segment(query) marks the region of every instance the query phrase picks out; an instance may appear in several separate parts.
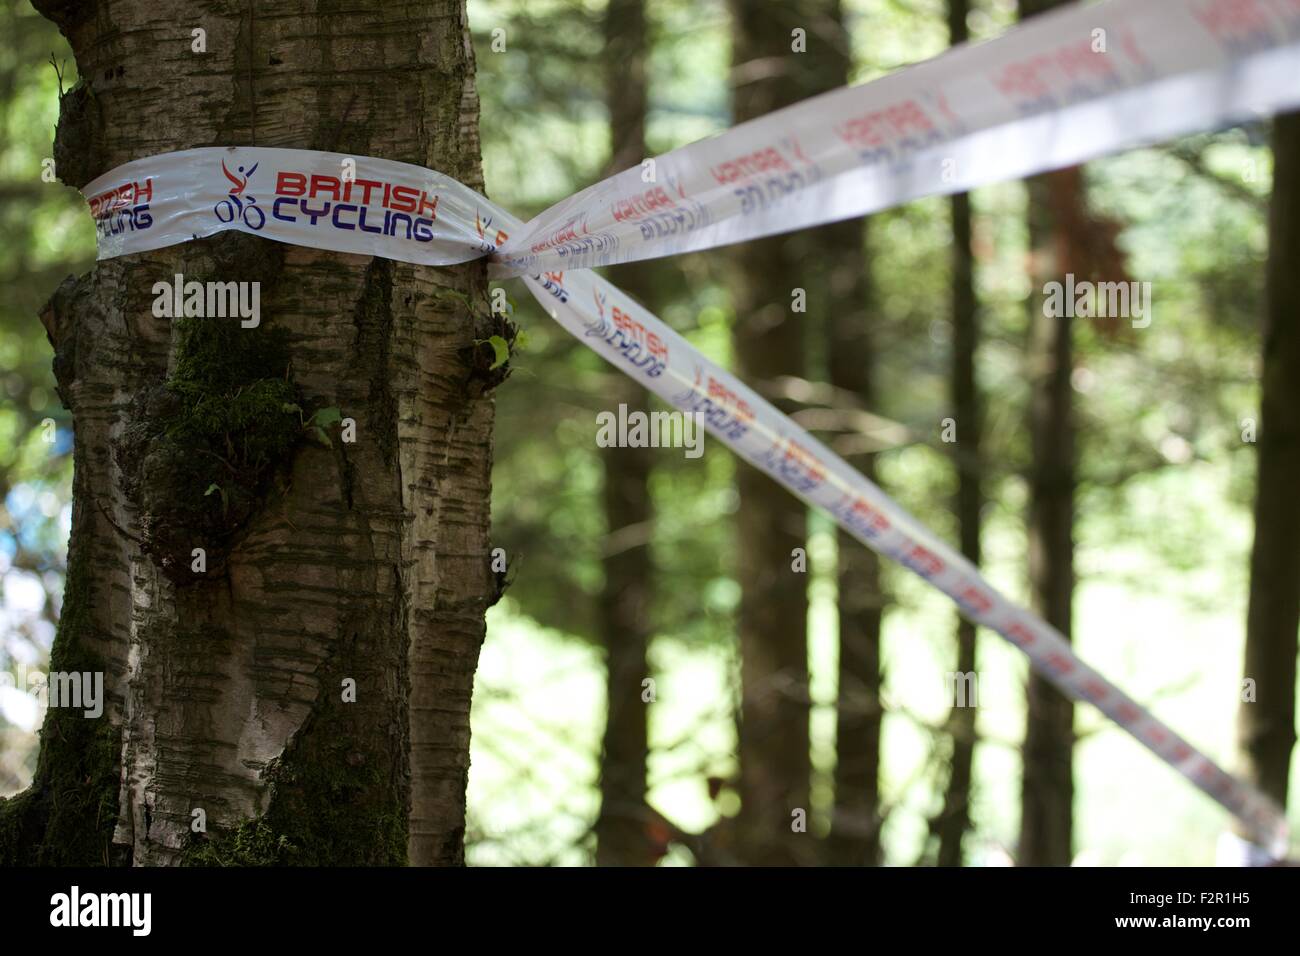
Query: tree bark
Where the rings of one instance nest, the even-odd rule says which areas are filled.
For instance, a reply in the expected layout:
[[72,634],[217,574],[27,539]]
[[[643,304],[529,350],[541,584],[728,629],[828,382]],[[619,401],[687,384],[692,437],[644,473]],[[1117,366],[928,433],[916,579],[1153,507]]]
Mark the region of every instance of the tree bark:
[[[879,560],[875,552],[841,529],[837,531],[837,601],[839,648],[833,819],[828,841],[828,861],[842,865],[878,865],[881,861],[880,831],[882,823],[879,784],[882,721],[880,640],[885,597],[881,586]],[[832,270],[828,278],[829,376],[831,385],[857,396],[868,409],[874,401],[872,366],[874,358],[868,309],[869,294],[863,222],[855,220],[822,229]],[[874,454],[848,455],[845,460],[875,481]]]
[[[1072,352],[1072,319],[1067,316],[1055,318],[1044,315],[1042,293],[1045,283],[1063,278],[1054,235],[1058,226],[1052,210],[1053,177],[1064,178],[1068,171],[1035,176],[1027,181],[1031,279],[1028,361],[1031,391],[1029,421],[1032,455],[1030,482],[1029,563],[1033,610],[1070,639],[1072,621],[1075,442],[1071,392]],[[1027,722],[1023,753],[1022,808],[1018,860],[1021,865],[1068,865],[1072,859],[1073,747],[1073,703],[1044,678],[1031,672],[1027,690]],[[1059,5],[1058,0],[1019,0],[1021,20]]]
[[[839,865],[877,865],[881,862],[879,773],[882,718],[880,644],[884,600],[877,554],[841,529],[837,530],[837,608],[839,639],[837,676],[836,753],[833,814],[827,845],[827,861]],[[826,332],[826,365],[829,383],[840,392],[855,396],[862,407],[871,408],[876,399],[873,383],[874,352],[870,312],[870,283],[866,247],[867,220],[854,219],[817,228],[810,236],[817,244],[818,294],[813,305]],[[821,45],[804,68],[815,72],[817,89],[831,89],[848,84],[851,69],[850,42],[839,0],[825,3],[825,30],[816,37]],[[875,481],[874,454],[847,455],[845,460]]]
[[[650,448],[611,448],[603,450],[606,535],[602,565],[605,577],[598,606],[607,664],[607,717],[602,746],[600,787],[601,807],[596,826],[598,865],[652,866],[657,856],[647,832],[652,823],[646,811],[649,705],[643,698],[643,682],[649,675],[648,646],[652,630],[650,530],[653,517],[648,483],[655,453]],[[648,53],[644,0],[609,0],[605,23],[606,81],[611,140],[610,174],[638,165],[646,158],[645,130],[648,96],[646,61]],[[651,308],[649,264],[637,263],[621,267],[617,277],[621,288]],[[612,374],[603,392],[614,407],[623,402],[634,408],[647,401],[647,393],[625,376]]]
[[1277,116],[1273,129],[1274,181],[1269,217],[1269,253],[1266,277],[1266,311],[1263,333],[1261,412],[1257,436],[1258,467],[1246,640],[1244,676],[1257,682],[1255,700],[1241,703],[1238,729],[1244,776],[1285,807],[1295,731],[1295,694],[1297,663],[1297,630],[1300,625],[1300,513],[1295,500],[1300,487],[1300,329],[1295,305],[1300,295],[1300,176],[1300,112]]
[[[1032,459],[1030,478],[1029,565],[1032,609],[1069,639],[1071,635],[1073,583],[1074,430],[1070,378],[1072,366],[1071,317],[1046,317],[1041,292],[1045,283],[1062,278],[1053,258],[1051,239],[1053,227],[1048,197],[1049,174],[1029,180],[1032,290],[1030,297],[1028,362],[1031,392],[1029,418]],[[1023,753],[1022,812],[1018,860],[1023,865],[1066,865],[1071,861],[1073,781],[1072,777],[1073,703],[1035,671],[1028,679],[1026,729]]]
[[[98,721],[50,709],[34,785],[0,808],[0,862],[163,865],[182,863],[451,864],[462,863],[471,691],[492,586],[488,543],[494,385],[503,377],[474,343],[492,334],[482,264],[436,269],[228,234],[109,261],[59,288],[44,312],[61,397],[75,419],[74,510],[67,591],[51,667],[104,672],[107,707]],[[259,145],[329,150],[430,166],[481,189],[473,58],[461,0],[439,0],[406,9],[368,0],[340,8],[279,0],[225,13],[170,15],[141,0],[107,3],[36,0],[70,40],[84,84],[62,98],[55,159],[62,181],[78,187],[122,163],[152,154],[208,145]],[[233,403],[272,386],[290,390],[306,413],[330,406],[356,421],[355,444],[333,429],[326,449],[306,442],[298,417],[275,402],[223,436],[227,446],[274,449],[256,466],[233,476],[215,453],[220,444],[186,417],[195,396],[212,404]],[[260,281],[263,322],[253,330],[223,319],[158,320],[151,316],[152,285],[179,273],[192,280]],[[205,29],[207,53],[191,52],[191,29]],[[208,483],[230,485],[230,503],[203,492]],[[207,572],[191,571],[194,547],[206,548]],[[206,812],[207,835],[191,831],[196,808]],[[355,702],[343,701],[346,679],[355,681]]]
[[[810,813],[810,772],[806,575],[792,570],[792,550],[806,547],[806,512],[804,506],[771,478],[755,469],[740,467],[736,477],[740,503],[737,514],[738,578],[742,591],[738,625],[741,661],[741,699],[739,729],[740,797],[737,849],[745,863],[790,865],[801,859],[799,840],[811,837],[791,831],[796,812]],[[804,374],[804,326],[790,311],[792,288],[801,285],[794,238],[778,236],[745,243],[735,250],[733,343],[737,374],[758,388],[784,374]],[[796,5],[772,5],[753,0],[732,0],[733,46],[733,114],[737,124],[798,101],[804,64],[791,50],[791,29],[809,26]]]
[[[951,285],[953,334],[952,347],[951,397],[957,430],[953,459],[959,480],[955,504],[962,554],[977,568],[981,560],[980,536],[983,499],[980,454],[983,418],[975,371],[975,355],[979,340],[978,307],[975,293],[970,194],[961,193],[951,197],[952,265]],[[957,706],[955,701],[947,721],[951,744],[950,771],[940,815],[931,825],[939,840],[937,862],[941,866],[961,866],[963,858],[962,842],[970,826],[970,796],[977,713],[975,706]],[[958,617],[956,673],[976,673],[976,628],[968,619]],[[967,18],[969,6],[966,0],[948,0],[950,46],[956,46],[968,40]]]
[[[794,548],[806,548],[806,508],[783,487],[755,469],[739,468],[737,478],[740,503],[737,519],[741,605],[739,615],[742,694],[739,731],[741,812],[737,824],[739,849],[747,862],[765,864],[816,862],[820,852],[809,833],[796,831],[797,811],[808,817],[811,785],[806,575],[792,570]],[[841,84],[848,53],[836,4],[828,0],[805,0],[775,5],[753,0],[732,0],[733,48],[733,108],[735,123],[753,119]],[[810,307],[816,307],[819,260],[827,248],[819,230],[746,242],[733,253],[734,350],[738,374],[759,388],[783,375],[803,375],[806,363],[805,326],[817,317],[791,314],[794,289],[804,288]],[[859,660],[855,679],[869,683],[870,661]],[[849,248],[862,249],[856,224]],[[866,578],[855,580],[855,588],[867,590]],[[787,412],[790,405],[778,399],[773,403]],[[795,52],[800,38],[807,52]]]

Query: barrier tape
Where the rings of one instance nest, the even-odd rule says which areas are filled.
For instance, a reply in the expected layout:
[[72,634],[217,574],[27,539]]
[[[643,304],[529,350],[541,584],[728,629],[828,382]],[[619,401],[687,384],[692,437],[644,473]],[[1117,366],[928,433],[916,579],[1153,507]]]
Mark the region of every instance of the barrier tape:
[[1038,17],[989,43],[964,47],[874,82],[820,96],[655,159],[656,184],[635,167],[562,201],[526,224],[451,177],[414,165],[332,153],[261,147],[200,148],[136,160],[100,177],[83,189],[96,225],[100,259],[155,249],[232,229],[300,245],[437,266],[489,256],[494,275],[519,275],[553,319],[620,370],[684,412],[701,412],[711,434],[874,550],[908,567],[955,601],[969,620],[995,631],[1027,654],[1034,668],[1075,700],[1090,702],[1240,820],[1258,844],[1280,858],[1289,845],[1285,815],[1272,800],[1227,772],[1083,661],[1055,628],[1003,597],[976,568],[821,443],[614,286],[585,268],[678,253],[865,214],[903,201],[1025,176],[1143,143],[1300,104],[1300,0],[1115,0]]
[[870,83],[822,94],[654,159],[655,184],[645,182],[650,168],[630,168],[549,207],[502,247],[493,275],[584,268],[687,252],[872,213],[903,202],[1025,176],[1300,104],[1300,0],[1117,0],[1105,4],[1069,7],[1033,18],[989,43],[959,46],[945,54]]

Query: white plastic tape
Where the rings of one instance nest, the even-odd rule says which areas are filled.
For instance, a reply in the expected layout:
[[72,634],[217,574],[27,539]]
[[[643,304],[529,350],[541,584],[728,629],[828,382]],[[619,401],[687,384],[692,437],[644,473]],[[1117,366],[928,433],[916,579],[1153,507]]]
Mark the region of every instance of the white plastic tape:
[[701,248],[863,214],[905,200],[1038,172],[1144,142],[1300,103],[1300,0],[1117,0],[1040,17],[985,45],[969,46],[870,84],[822,96],[656,159],[654,184],[632,169],[569,198],[526,225],[466,186],[429,169],[365,157],[278,148],[212,147],[150,157],[120,166],[83,189],[98,229],[100,258],[147,251],[232,229],[306,246],[440,266],[490,256],[498,275],[524,274],[528,288],[554,319],[620,370],[683,411],[702,413],[710,433],[873,549],[907,566],[954,600],[969,619],[998,633],[1027,654],[1034,668],[1074,699],[1090,702],[1242,821],[1258,844],[1280,857],[1289,845],[1285,815],[1273,801],[1225,771],[1079,658],[1059,631],[1000,595],[973,566],[826,447],[611,284],[581,268]]
[[[1115,0],[1097,5],[1074,5],[1033,19],[993,41],[964,46],[876,81],[818,96],[629,169],[563,200],[514,231],[486,224],[482,197],[446,176],[409,164],[337,154],[268,148],[197,149],[134,161],[99,178],[84,189],[100,230],[99,258],[152,249],[234,228],[282,241],[440,266],[491,252],[493,276],[577,269],[686,252],[866,214],[912,199],[955,192],[1085,161],[1111,152],[1300,105],[1300,0]],[[477,242],[465,246],[466,225]]]
[[492,268],[493,275],[585,268],[693,251],[871,213],[915,198],[955,192],[1077,163],[1120,150],[1300,105],[1300,0],[1115,0],[1102,4],[1070,7],[1038,17],[985,44],[967,45],[876,81],[823,94],[679,149],[602,181],[548,208],[505,243]]
[[96,225],[99,259],[160,248],[233,229],[293,244],[436,266],[464,262],[493,252],[507,240],[486,199],[456,180],[423,167],[367,157],[303,150],[260,147],[209,147],[152,156],[123,165],[89,183],[83,190]]

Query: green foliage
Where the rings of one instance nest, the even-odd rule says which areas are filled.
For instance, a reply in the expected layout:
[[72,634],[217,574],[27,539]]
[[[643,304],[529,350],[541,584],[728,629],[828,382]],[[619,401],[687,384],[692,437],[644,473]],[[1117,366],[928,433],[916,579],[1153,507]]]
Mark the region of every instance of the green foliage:
[[263,818],[246,821],[232,830],[211,836],[194,834],[181,853],[181,866],[218,867],[280,866],[291,863],[298,850],[284,834],[276,834]]
[[499,335],[494,335],[485,340],[492,349],[494,353],[494,360],[488,369],[493,370],[501,367],[509,360],[510,354],[510,349],[509,345],[503,337]]
[[319,427],[324,428],[342,421],[342,414],[340,409],[336,407],[327,407],[319,409],[315,412],[310,421]]
[[[58,113],[58,83],[48,62],[52,49],[67,57],[66,44],[54,24],[41,18],[27,0],[0,0],[0,197],[0,392],[0,587],[35,586],[46,592],[42,607],[21,611],[6,600],[4,636],[0,643],[0,674],[17,670],[16,659],[45,668],[52,635],[48,624],[62,590],[72,469],[70,417],[59,402],[51,367],[51,350],[37,315],[54,288],[69,273],[82,271],[94,263],[94,231],[81,197],[73,190],[43,177],[52,154],[51,135]],[[0,713],[0,794],[21,791],[35,770],[37,733],[11,724]],[[57,430],[57,442],[47,443],[47,418]]]

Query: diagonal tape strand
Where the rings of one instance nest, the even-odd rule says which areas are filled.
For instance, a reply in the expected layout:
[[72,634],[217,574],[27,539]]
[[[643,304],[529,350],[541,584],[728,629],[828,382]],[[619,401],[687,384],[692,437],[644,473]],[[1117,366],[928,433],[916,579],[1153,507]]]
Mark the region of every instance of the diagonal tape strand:
[[1092,704],[1244,823],[1257,842],[1279,857],[1285,854],[1288,840],[1286,818],[1274,801],[1224,770],[1083,660],[1056,628],[1005,598],[966,559],[913,518],[878,487],[728,372],[711,362],[673,330],[610,283],[587,271],[524,277],[529,289],[551,317],[613,365],[683,412],[700,412],[709,431],[749,463],[771,475],[804,501],[830,515],[837,524],[873,550],[909,568],[953,600],[969,620],[995,631],[1027,655],[1033,667],[1069,697]]

